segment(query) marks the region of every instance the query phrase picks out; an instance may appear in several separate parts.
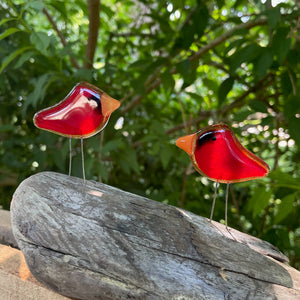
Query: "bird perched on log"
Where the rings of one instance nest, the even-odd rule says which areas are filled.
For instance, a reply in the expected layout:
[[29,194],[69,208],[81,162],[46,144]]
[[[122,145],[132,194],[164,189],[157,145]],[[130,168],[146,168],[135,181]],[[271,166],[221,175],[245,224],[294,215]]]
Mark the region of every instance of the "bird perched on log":
[[120,102],[114,99],[97,87],[86,82],[79,82],[61,102],[51,107],[41,110],[35,114],[33,119],[34,123],[38,128],[52,132],[70,138],[70,152],[69,175],[71,174],[71,138],[81,139],[82,164],[83,168],[83,176],[85,180],[83,150],[83,138],[87,138],[92,136],[103,130],[107,123],[112,112],[120,106]]
[[225,124],[221,123],[206,127],[193,134],[181,137],[176,142],[177,146],[187,152],[195,169],[201,174],[216,182],[214,196],[210,218],[210,221],[212,219],[216,196],[217,187],[219,183],[226,183],[227,185],[226,191],[225,214],[225,222],[227,227],[228,188],[230,183],[241,182],[250,180],[266,176],[269,171],[269,166],[261,159],[248,150],[239,142],[231,128]]

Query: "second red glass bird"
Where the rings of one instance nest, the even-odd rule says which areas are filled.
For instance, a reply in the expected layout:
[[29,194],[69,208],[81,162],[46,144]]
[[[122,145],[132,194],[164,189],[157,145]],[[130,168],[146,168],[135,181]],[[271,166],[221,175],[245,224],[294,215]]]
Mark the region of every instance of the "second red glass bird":
[[[196,133],[179,138],[175,144],[189,154],[192,164],[198,172],[212,180],[217,182],[216,187],[217,188],[218,183],[227,183],[226,200],[226,205],[225,222],[227,227],[227,208],[228,188],[230,183],[246,181],[266,176],[269,171],[269,167],[264,161],[242,146],[242,144],[238,141],[231,128],[225,124],[221,123],[205,127]],[[215,191],[213,203],[210,220],[212,217],[216,194],[216,189]]]

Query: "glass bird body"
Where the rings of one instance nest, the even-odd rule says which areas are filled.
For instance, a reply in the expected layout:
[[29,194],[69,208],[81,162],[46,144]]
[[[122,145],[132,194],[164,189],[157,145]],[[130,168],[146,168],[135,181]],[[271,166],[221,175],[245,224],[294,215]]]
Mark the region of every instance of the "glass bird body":
[[36,127],[48,131],[55,133],[62,136],[69,137],[69,145],[70,149],[69,160],[69,175],[71,175],[72,158],[71,139],[74,138],[81,139],[82,170],[84,182],[85,182],[84,156],[83,149],[83,139],[94,135],[103,130],[107,123],[112,112],[120,107],[120,102],[114,99],[97,87],[86,82],[79,82],[63,100],[55,105],[37,112],[34,116],[33,121]]
[[177,140],[176,145],[184,150],[188,153],[195,168],[198,172],[212,180],[222,183],[230,183],[246,181],[265,176],[269,173],[269,168],[266,163],[244,147],[242,145],[238,140],[229,126],[221,123],[206,127],[194,134],[182,137]]
[[72,90],[62,101],[55,105],[37,112],[34,117],[34,124],[39,128],[64,136],[74,138],[88,138],[100,132],[106,125],[112,112],[120,106],[120,102],[112,98],[100,89],[86,82],[79,82]]

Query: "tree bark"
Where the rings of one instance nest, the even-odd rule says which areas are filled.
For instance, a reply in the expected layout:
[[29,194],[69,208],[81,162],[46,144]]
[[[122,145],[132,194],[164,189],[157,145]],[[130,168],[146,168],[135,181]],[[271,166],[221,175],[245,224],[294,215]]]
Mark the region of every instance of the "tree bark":
[[89,25],[88,38],[86,47],[85,58],[84,67],[90,69],[93,67],[94,56],[96,51],[98,35],[100,23],[100,0],[88,0],[87,3],[88,3],[89,19]]
[[244,299],[300,299],[300,273],[286,264],[287,258],[273,246],[266,242],[222,225],[178,208],[122,191],[113,187],[92,181],[88,181],[56,173],[44,172],[33,176],[22,182],[14,194],[11,209],[13,232],[20,248],[33,275],[40,281],[57,292],[73,298],[86,299]]

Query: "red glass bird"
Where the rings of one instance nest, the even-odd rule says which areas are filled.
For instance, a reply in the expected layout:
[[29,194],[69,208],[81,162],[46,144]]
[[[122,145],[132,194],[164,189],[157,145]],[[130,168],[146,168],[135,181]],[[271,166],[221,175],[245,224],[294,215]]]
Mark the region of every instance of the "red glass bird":
[[179,138],[176,142],[177,146],[189,154],[191,160],[193,165],[198,172],[212,180],[217,182],[215,190],[210,219],[212,219],[218,183],[227,183],[225,210],[225,222],[227,228],[227,213],[228,191],[229,184],[232,183],[246,181],[266,176],[269,171],[269,167],[266,163],[241,145],[231,128],[225,124],[221,123],[205,127],[196,133]]
[[70,138],[70,153],[69,176],[71,173],[71,138],[81,138],[81,149],[82,154],[83,176],[85,180],[83,149],[83,138],[91,137],[101,131],[106,125],[112,112],[120,106],[120,102],[112,98],[100,89],[93,85],[86,82],[79,82],[61,102],[51,107],[41,110],[35,114],[33,119],[34,123],[38,128],[52,132]]

